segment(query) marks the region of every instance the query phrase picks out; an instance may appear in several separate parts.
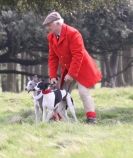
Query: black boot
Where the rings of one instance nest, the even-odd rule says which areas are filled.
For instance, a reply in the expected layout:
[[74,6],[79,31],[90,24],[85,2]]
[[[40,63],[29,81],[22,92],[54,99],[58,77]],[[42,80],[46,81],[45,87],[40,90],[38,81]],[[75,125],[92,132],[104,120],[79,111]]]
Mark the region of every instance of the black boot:
[[96,124],[97,122],[96,118],[87,118],[86,121],[86,123],[91,124]]

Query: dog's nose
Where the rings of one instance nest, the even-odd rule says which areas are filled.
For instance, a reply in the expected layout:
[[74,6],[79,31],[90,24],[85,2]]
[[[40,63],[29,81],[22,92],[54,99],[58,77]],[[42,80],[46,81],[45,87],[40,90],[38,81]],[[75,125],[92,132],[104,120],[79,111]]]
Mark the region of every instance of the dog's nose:
[[27,88],[24,89],[27,90]]

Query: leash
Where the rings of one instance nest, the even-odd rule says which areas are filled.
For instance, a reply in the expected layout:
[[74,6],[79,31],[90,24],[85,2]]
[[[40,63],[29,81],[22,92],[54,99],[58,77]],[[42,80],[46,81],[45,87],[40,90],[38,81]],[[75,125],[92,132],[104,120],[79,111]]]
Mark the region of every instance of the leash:
[[51,84],[50,82],[50,86],[53,90],[57,89],[56,83]]
[[[73,82],[67,81],[66,83],[65,90],[69,93],[72,83]],[[50,87],[52,87],[54,89],[58,89],[57,84],[55,83],[51,84],[50,82]],[[60,88],[59,87],[59,89],[60,89]]]
[[67,83],[66,81],[66,90],[69,94],[70,91],[70,87],[71,89],[72,82],[68,81]]

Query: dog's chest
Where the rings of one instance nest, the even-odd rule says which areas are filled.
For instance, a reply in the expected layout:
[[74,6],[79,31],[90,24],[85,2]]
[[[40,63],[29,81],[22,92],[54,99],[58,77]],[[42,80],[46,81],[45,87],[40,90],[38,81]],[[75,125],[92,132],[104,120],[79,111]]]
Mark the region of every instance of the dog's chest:
[[66,95],[65,91],[60,90],[56,90],[47,94],[44,94],[43,101],[44,105],[48,107],[47,108],[51,109],[51,110],[55,108],[58,103],[62,101],[63,97]]
[[53,109],[54,105],[55,96],[53,92],[46,94],[43,95],[43,106],[44,104],[47,108],[52,109]]

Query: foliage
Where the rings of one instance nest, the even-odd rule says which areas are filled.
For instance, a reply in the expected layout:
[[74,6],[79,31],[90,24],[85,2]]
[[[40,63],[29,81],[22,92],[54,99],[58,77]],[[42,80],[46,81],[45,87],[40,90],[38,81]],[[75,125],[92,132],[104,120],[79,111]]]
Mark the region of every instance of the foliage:
[[[46,37],[44,42],[44,30],[42,26],[42,21],[41,17],[37,17],[32,11],[25,12],[23,13],[19,12],[16,10],[2,10],[0,16],[1,21],[0,22],[0,43],[1,57],[0,62],[14,62],[24,64],[36,64],[42,62],[43,59],[44,61],[45,52],[46,54],[48,50],[47,46]],[[23,57],[25,52],[26,54],[26,58],[21,61],[21,57]],[[25,60],[25,62],[22,61]]]

